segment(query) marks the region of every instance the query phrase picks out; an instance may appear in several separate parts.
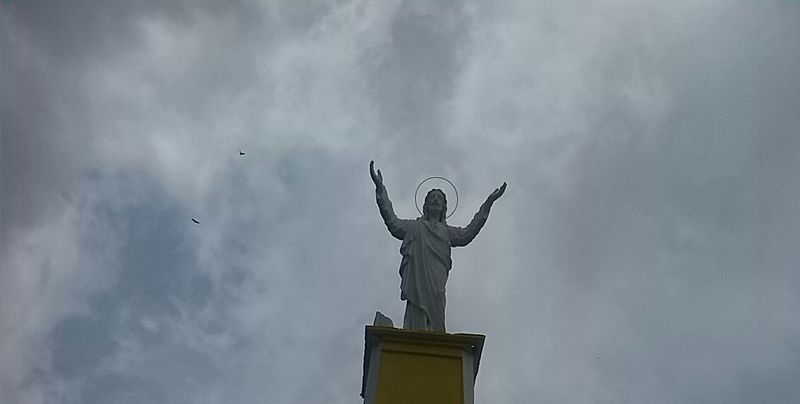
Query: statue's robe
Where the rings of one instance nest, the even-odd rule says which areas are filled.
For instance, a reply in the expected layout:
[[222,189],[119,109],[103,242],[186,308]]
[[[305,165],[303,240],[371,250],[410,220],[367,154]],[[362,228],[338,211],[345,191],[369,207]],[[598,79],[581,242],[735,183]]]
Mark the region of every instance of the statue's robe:
[[414,220],[398,219],[394,213],[392,205],[385,190],[375,192],[380,212],[389,231],[394,237],[403,241],[400,250],[402,257],[399,271],[401,278],[401,300],[406,300],[407,304],[404,319],[404,328],[411,329],[432,330],[445,332],[445,286],[452,265],[451,256],[451,247],[465,246],[474,239],[488,218],[488,208],[482,207],[466,227],[452,227],[443,222],[425,220],[421,217]]

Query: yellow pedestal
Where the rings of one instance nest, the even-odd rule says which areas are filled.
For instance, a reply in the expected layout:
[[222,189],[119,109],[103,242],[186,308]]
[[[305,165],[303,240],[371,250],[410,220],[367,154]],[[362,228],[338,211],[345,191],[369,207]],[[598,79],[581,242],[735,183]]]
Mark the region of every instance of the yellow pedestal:
[[474,334],[452,334],[371,326],[367,326],[365,333],[365,351],[362,393],[366,404],[456,404],[474,404],[473,392],[485,336]]

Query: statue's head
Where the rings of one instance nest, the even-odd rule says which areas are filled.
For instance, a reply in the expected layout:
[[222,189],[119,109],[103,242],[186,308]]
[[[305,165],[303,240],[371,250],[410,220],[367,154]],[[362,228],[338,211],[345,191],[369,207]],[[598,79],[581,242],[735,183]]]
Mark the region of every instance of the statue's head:
[[447,201],[444,192],[440,189],[431,189],[426,195],[423,207],[423,215],[426,217],[432,217],[441,222],[445,222],[447,209]]

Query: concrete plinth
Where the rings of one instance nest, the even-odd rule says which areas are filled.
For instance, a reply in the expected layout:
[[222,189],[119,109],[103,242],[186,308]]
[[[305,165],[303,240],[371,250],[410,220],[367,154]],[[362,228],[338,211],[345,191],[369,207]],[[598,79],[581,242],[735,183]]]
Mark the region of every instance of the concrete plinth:
[[474,404],[473,392],[485,336],[476,334],[451,334],[435,332],[399,329],[386,327],[366,326],[365,337],[364,371],[361,394],[366,404]]

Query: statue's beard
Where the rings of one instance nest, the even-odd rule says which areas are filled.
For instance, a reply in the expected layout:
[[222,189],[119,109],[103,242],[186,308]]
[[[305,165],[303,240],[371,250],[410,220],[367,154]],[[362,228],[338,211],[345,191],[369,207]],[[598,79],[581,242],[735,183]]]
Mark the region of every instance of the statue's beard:
[[426,207],[425,206],[423,210],[424,212],[426,217],[431,217],[437,220],[438,221],[443,222],[445,217],[446,207],[442,207],[437,210],[430,206]]

